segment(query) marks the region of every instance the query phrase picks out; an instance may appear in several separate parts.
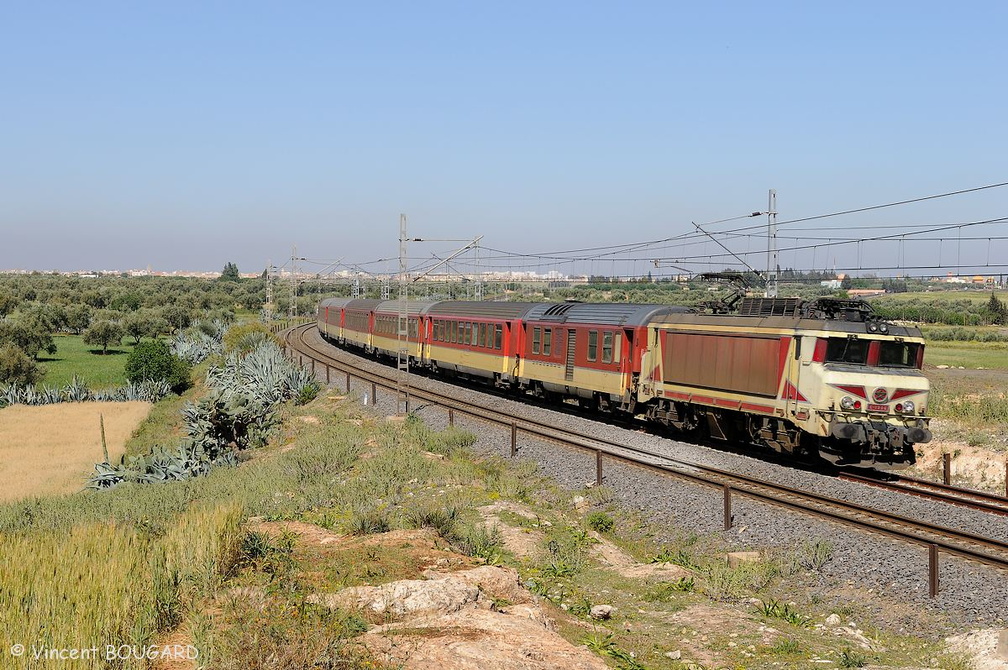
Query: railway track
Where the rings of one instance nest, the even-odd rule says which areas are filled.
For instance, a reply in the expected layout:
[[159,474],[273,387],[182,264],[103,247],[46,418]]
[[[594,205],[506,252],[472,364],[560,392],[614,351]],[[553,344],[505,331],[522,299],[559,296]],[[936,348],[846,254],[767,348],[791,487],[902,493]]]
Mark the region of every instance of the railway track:
[[840,479],[892,491],[986,512],[997,515],[1008,516],[1008,497],[992,493],[912,477],[900,476],[890,480],[849,472],[843,472],[838,475]]
[[[741,497],[815,516],[927,548],[929,557],[929,592],[932,597],[938,593],[938,553],[956,556],[1008,571],[1008,542],[978,535],[854,503],[708,466],[677,460],[612,440],[526,418],[517,418],[488,404],[461,401],[456,395],[412,387],[408,400],[435,404],[447,409],[450,417],[457,412],[511,428],[511,456],[516,454],[519,433],[593,453],[596,461],[596,483],[602,483],[604,460],[624,463],[722,491],[724,501],[724,528],[732,528],[732,500]],[[387,377],[362,370],[333,356],[333,348],[321,338],[314,323],[285,330],[284,335],[289,352],[304,365],[325,366],[326,381],[330,381],[333,368],[346,375],[348,390],[351,377],[370,383],[374,393],[379,387],[396,392],[397,386],[392,369]],[[935,483],[918,480],[919,484],[911,491],[909,482],[901,485],[915,495],[945,495],[945,503],[954,492],[924,488]],[[995,501],[974,500],[970,505],[994,513],[1008,513],[1008,507]],[[893,488],[894,484],[845,473],[844,478],[863,483]],[[953,504],[966,504],[967,498],[959,490]]]

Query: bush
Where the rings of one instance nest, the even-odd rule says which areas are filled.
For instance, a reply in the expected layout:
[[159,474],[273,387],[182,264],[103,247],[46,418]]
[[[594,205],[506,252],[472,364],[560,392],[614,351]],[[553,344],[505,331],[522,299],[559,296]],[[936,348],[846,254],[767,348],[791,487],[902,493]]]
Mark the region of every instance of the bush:
[[172,354],[167,343],[158,340],[139,343],[129,355],[125,365],[125,375],[130,382],[137,383],[149,380],[157,381],[164,380],[169,384],[174,392],[178,393],[189,387],[191,383],[190,375],[191,371],[189,364]]
[[235,326],[231,328],[224,334],[223,341],[228,353],[236,352],[240,355],[247,354],[264,342],[269,340],[278,341],[265,325],[255,322]]
[[36,383],[43,375],[43,371],[32,358],[27,355],[19,348],[10,342],[0,345],[0,382],[22,386],[28,386]]
[[614,520],[604,512],[596,511],[590,513],[587,517],[587,522],[590,527],[597,532],[602,533],[610,532],[614,526]]

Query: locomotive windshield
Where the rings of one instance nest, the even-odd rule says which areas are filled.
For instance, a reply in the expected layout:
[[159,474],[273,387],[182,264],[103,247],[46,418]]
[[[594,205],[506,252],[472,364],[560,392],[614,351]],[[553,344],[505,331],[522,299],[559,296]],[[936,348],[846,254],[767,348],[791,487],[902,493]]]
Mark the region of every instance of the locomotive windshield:
[[896,341],[885,341],[880,343],[878,366],[906,367],[916,367],[918,359],[918,352],[920,345],[917,343],[907,343]]
[[868,341],[851,338],[829,338],[826,353],[825,363],[839,363],[864,364],[867,362],[868,347]]
[[897,340],[870,340],[853,337],[832,337],[825,340],[824,352],[817,348],[816,360],[828,363],[841,363],[885,367],[919,368],[921,364],[922,345],[918,343],[909,343]]

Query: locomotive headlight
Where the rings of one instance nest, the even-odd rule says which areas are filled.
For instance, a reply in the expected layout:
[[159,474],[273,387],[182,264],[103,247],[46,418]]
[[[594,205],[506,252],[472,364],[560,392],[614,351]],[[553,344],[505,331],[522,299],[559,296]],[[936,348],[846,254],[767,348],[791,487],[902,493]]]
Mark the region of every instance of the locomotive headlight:
[[887,334],[889,332],[889,328],[887,324],[885,323],[880,323],[878,327],[879,328],[879,332],[883,334]]
[[879,328],[878,323],[872,321],[867,323],[867,332],[874,333],[878,332]]
[[903,409],[904,413],[910,414],[914,413],[915,406],[914,401],[908,400],[903,402]]
[[855,401],[849,396],[844,396],[840,402],[841,408],[848,411],[854,408]]

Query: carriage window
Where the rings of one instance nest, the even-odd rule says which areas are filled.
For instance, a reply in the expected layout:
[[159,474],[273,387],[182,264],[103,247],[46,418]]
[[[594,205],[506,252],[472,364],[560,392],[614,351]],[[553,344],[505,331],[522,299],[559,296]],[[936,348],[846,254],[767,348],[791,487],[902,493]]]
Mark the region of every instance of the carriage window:
[[590,330],[588,336],[588,348],[587,361],[593,362],[597,360],[598,336],[598,331],[594,330]]
[[502,325],[495,325],[495,332],[494,347],[497,351],[502,349]]
[[861,340],[849,337],[845,338],[829,338],[827,346],[825,362],[830,363],[845,363],[858,364],[862,365],[866,363],[869,343],[867,340]]
[[603,335],[602,360],[603,363],[612,363],[613,359],[613,332],[604,332]]
[[450,328],[449,339],[450,343],[457,343],[457,329],[458,323],[454,321],[450,322]]
[[479,344],[482,348],[487,346],[487,324],[481,323],[479,326],[479,334],[480,332],[479,340]]
[[540,354],[540,348],[541,330],[538,326],[533,329],[532,350],[532,354]]
[[544,329],[543,350],[543,355],[548,356],[551,354],[552,330],[551,328]]
[[880,343],[878,366],[906,367],[916,367],[918,358],[919,343],[908,343],[893,341],[884,341]]

